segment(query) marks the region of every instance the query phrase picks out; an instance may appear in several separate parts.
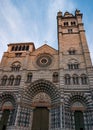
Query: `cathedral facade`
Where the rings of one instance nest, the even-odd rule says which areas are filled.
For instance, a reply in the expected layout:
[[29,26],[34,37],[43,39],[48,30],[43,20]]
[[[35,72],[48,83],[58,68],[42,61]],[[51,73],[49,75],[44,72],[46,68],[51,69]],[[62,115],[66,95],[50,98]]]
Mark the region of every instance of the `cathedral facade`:
[[92,65],[89,51],[84,28],[82,21],[82,13],[78,10],[76,10],[74,15],[68,12],[63,13],[60,10],[57,14],[57,23],[58,45],[58,50],[57,50],[46,44],[45,44],[37,49],[35,49],[34,43],[30,42],[24,43],[14,43],[8,44],[8,49],[3,55],[0,65],[0,130],[93,130],[93,67]]

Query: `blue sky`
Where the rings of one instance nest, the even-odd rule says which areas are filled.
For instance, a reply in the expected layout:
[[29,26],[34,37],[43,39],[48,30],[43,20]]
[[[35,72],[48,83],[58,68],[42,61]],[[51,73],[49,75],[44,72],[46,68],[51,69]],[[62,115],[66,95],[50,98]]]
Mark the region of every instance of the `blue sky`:
[[92,15],[93,9],[93,0],[0,0],[0,60],[4,52],[7,51],[7,44],[11,43],[24,42],[34,42],[36,48],[40,47],[42,45],[47,41],[47,44],[57,49],[57,23],[56,19],[57,13],[60,9],[63,13],[66,11],[68,11],[74,14],[75,10],[78,9],[83,13],[83,19],[84,25],[86,32],[87,39],[91,56],[93,62],[93,13]]

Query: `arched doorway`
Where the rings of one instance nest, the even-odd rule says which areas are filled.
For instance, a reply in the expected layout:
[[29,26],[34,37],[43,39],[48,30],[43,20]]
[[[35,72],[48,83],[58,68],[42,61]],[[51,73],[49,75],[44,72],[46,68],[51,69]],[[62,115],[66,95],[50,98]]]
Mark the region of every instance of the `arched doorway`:
[[7,125],[8,126],[14,125],[12,124],[15,119],[16,118],[13,118],[16,105],[15,101],[15,97],[13,96],[9,93],[2,93],[4,94],[0,95],[1,102],[0,103],[0,109],[1,107],[0,112],[1,110],[0,114],[1,118],[0,119],[0,130],[6,130],[7,129]]
[[81,130],[92,129],[91,125],[89,124],[92,124],[91,121],[92,118],[90,116],[90,112],[92,115],[92,112],[88,109],[90,109],[92,105],[91,106],[92,102],[91,97],[87,97],[84,93],[74,92],[72,93],[65,98],[65,105],[64,103],[65,109],[65,114],[66,112],[65,117],[66,120],[65,121],[66,125],[67,123],[70,125],[66,126],[68,129]]
[[[31,130],[47,130],[51,129],[48,127],[51,127],[51,124],[53,124],[53,128],[55,127],[53,123],[50,124],[50,119],[52,123],[55,117],[56,119],[55,113],[56,107],[58,108],[59,103],[60,105],[60,93],[55,85],[49,81],[43,79],[39,79],[41,80],[38,80],[32,83],[27,87],[23,96],[23,104],[29,104],[27,105],[31,104],[31,108],[29,109],[32,109],[31,116],[32,117],[31,122]],[[54,109],[53,107],[52,114],[53,117],[51,119],[51,106],[54,106],[55,107],[55,111]],[[57,114],[59,119],[60,119],[59,115]],[[38,120],[39,119],[41,120]],[[38,126],[38,129],[37,128]]]
[[51,100],[48,94],[44,93],[45,92],[41,92],[37,94],[33,99],[32,103],[32,107],[34,107],[33,112],[32,128],[32,130],[48,130],[49,126],[49,109],[47,108],[49,108],[51,104]]
[[36,107],[33,112],[33,119],[32,126],[32,130],[48,130],[49,128],[49,111],[47,107]]
[[85,130],[84,119],[84,115],[83,114],[86,108],[84,104],[83,105],[80,101],[76,101],[72,104],[71,109],[74,113],[74,118],[75,130]]
[[5,101],[2,107],[2,115],[0,123],[0,130],[6,130],[7,125],[10,113],[10,111],[14,109],[12,103],[10,101],[6,101],[6,103]]
[[83,112],[81,111],[76,110],[74,113],[75,125],[75,130],[84,130],[84,119]]

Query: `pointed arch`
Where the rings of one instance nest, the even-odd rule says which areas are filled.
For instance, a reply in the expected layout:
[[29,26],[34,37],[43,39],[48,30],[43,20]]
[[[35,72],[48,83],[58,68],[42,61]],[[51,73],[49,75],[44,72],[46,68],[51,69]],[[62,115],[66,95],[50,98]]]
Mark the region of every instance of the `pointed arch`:
[[15,95],[10,92],[5,92],[1,94],[0,97],[0,108],[2,109],[4,103],[7,102],[11,102],[12,106],[13,104],[13,108],[16,108],[17,103],[16,105],[16,103],[17,99]]
[[71,105],[75,102],[79,101],[80,103],[84,104],[84,107],[85,105],[87,109],[88,107],[88,109],[92,107],[93,107],[93,105],[92,101],[91,96],[88,96],[88,94],[86,94],[79,92],[74,92],[72,93],[66,97],[64,103],[65,103],[65,107],[69,109],[70,107],[71,109]]
[[31,104],[32,102],[32,98],[33,100],[34,96],[41,92],[43,92],[49,95],[51,99],[51,102],[54,103],[59,103],[60,101],[60,93],[57,88],[56,88],[54,84],[53,84],[49,81],[47,80],[42,79],[35,81],[29,85],[26,89],[24,94],[23,95],[23,102],[27,102]]

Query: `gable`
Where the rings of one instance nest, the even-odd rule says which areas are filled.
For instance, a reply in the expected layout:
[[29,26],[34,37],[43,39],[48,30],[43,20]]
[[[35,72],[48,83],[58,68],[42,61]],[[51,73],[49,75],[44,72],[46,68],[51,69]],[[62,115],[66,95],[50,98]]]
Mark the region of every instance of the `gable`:
[[59,52],[57,50],[53,48],[46,44],[44,44],[44,45],[38,48],[33,52],[30,54],[37,55],[43,53],[48,53],[54,55],[52,54],[57,54]]

